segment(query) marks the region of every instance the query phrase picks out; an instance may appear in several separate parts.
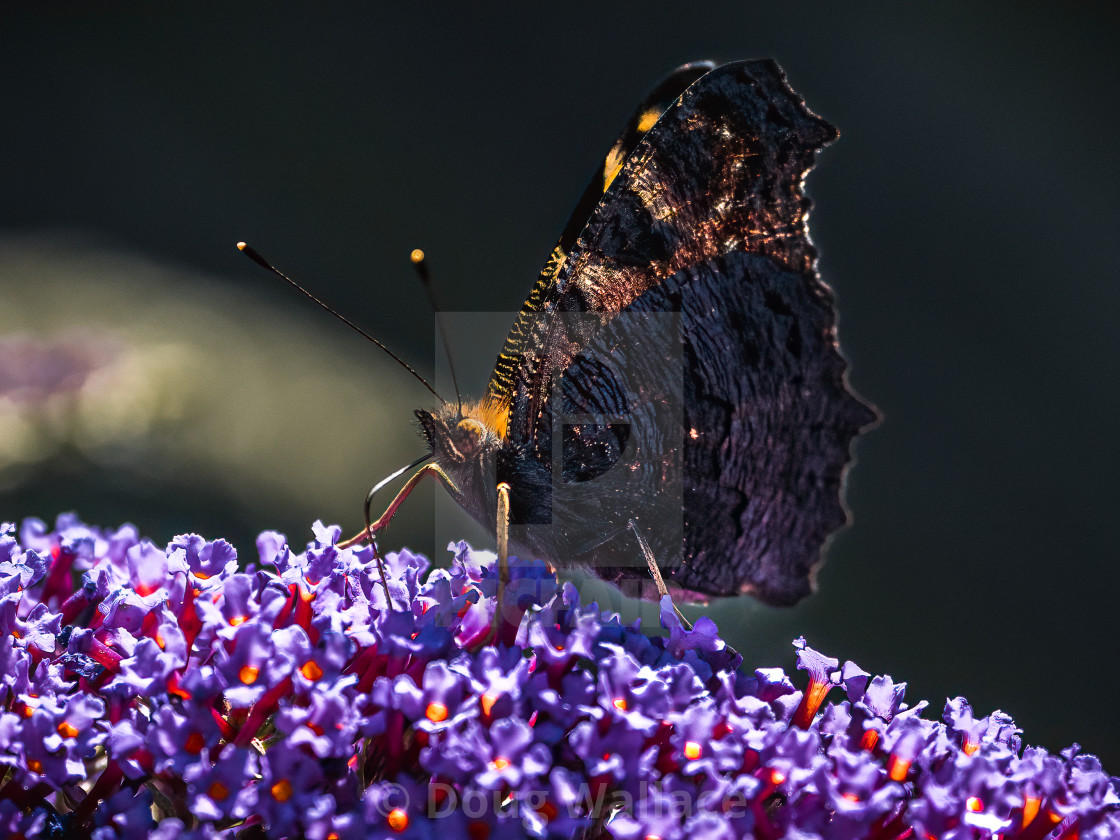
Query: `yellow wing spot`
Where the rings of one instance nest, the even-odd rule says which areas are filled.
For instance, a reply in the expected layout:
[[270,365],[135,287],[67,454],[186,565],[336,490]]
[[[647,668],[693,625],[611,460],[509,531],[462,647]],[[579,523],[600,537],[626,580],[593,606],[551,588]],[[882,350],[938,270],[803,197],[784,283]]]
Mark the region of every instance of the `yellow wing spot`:
[[640,133],[645,133],[650,130],[660,117],[662,112],[657,109],[649,109],[641,114],[638,121],[637,128]]
[[421,263],[425,258],[425,253],[420,249],[414,249],[410,254],[410,259],[412,263],[417,264]]
[[604,183],[603,188],[604,192],[608,188],[621,169],[625,161],[623,150],[619,144],[612,147],[605,160],[603,174]]

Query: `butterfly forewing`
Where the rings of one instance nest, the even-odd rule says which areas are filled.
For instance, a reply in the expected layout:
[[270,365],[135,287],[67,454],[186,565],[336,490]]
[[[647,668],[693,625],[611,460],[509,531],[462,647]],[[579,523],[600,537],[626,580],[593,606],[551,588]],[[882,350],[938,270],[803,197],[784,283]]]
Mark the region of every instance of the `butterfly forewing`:
[[487,392],[487,400],[508,407],[511,395],[514,375],[521,361],[521,351],[531,322],[541,310],[572,247],[605,192],[639,142],[653,127],[657,121],[688,87],[716,66],[710,62],[693,62],[678,67],[645,96],[628,121],[622,132],[605,156],[602,164],[596,168],[575,207],[512,327],[497,361]]

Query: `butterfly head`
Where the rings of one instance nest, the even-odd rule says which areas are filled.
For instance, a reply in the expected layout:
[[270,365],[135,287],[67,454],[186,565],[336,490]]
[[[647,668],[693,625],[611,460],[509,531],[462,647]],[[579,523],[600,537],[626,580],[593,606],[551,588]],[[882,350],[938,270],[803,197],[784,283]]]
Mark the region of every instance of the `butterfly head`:
[[416,411],[422,434],[426,440],[435,462],[453,482],[458,491],[452,493],[457,502],[483,522],[486,515],[493,516],[493,504],[490,498],[494,493],[497,455],[502,445],[502,438],[477,407],[464,405],[461,413],[457,405],[449,404],[433,412],[422,410]]
[[466,405],[461,413],[458,406],[449,404],[434,412],[419,409],[416,413],[422,432],[437,463],[446,469],[454,471],[458,467],[471,466],[491,460],[501,444],[501,436],[479,412]]

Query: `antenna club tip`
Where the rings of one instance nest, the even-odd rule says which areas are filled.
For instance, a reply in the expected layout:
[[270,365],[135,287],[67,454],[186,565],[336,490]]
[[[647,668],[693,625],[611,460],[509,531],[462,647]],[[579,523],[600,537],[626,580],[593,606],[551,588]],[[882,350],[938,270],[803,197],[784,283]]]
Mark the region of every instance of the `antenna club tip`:
[[241,251],[245,251],[248,247],[247,243],[243,241],[236,242],[236,247]]
[[410,255],[410,259],[413,264],[419,264],[423,262],[425,258],[425,253],[420,249],[413,249]]

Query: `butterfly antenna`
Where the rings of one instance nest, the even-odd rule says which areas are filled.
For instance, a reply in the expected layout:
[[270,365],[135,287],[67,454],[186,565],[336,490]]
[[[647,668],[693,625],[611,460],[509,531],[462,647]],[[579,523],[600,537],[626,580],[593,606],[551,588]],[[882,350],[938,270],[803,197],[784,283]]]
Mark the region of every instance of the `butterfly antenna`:
[[435,315],[458,404],[458,411],[459,417],[463,417],[461,394],[459,388],[449,347],[443,316],[443,310],[437,305],[426,261],[425,253],[420,249],[415,249],[410,253],[410,258],[417,272],[420,281],[424,288]]
[[422,384],[442,403],[446,405],[447,401],[413,368],[385,345],[333,308],[318,298],[267,261],[257,252],[244,242],[238,242],[237,247],[258,265],[284,280],[308,298],[342,322],[384,351]]

